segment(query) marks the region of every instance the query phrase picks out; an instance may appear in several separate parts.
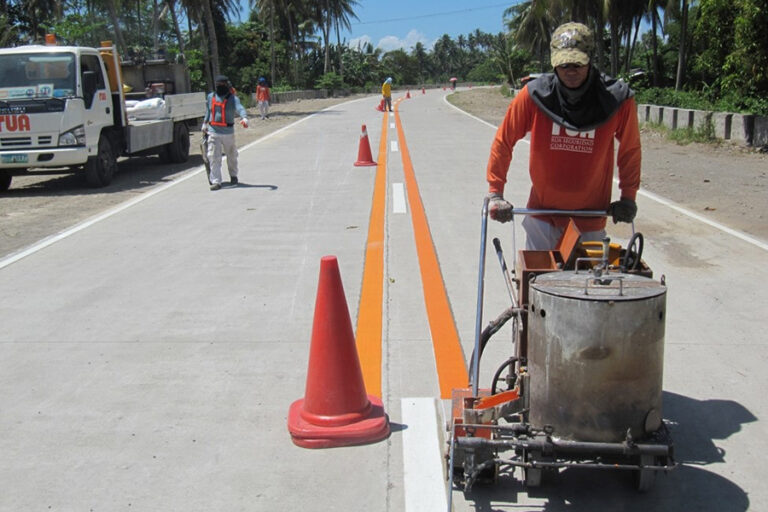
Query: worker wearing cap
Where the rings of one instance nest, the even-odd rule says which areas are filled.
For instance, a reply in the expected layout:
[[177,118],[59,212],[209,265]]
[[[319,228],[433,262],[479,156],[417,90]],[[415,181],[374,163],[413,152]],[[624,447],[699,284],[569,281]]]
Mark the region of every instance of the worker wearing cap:
[[382,94],[385,104],[385,111],[392,111],[391,95],[391,91],[392,77],[387,77],[382,86]]
[[[492,144],[487,170],[489,213],[492,219],[502,222],[512,220],[513,206],[503,198],[507,174],[516,142],[530,132],[529,172],[532,184],[527,205],[531,209],[590,210],[608,211],[614,222],[632,222],[637,212],[635,198],[640,184],[641,164],[641,147],[634,93],[624,82],[602,75],[590,60],[594,45],[592,32],[582,23],[567,23],[555,29],[550,44],[553,73],[547,73],[529,82],[511,102]],[[527,237],[526,248],[530,250],[550,250],[554,248],[568,222],[568,218],[553,216],[528,216],[522,221]],[[573,219],[582,233],[582,240],[601,240],[605,235],[605,217],[578,217]],[[617,159],[620,195],[619,201],[611,202],[614,167],[614,139],[618,141]]]
[[202,130],[208,137],[208,145],[207,156],[210,163],[210,187],[212,191],[221,189],[222,174],[221,170],[223,153],[227,158],[227,164],[231,185],[238,185],[238,152],[235,141],[234,128],[235,117],[239,115],[241,125],[247,129],[248,125],[247,113],[225,75],[218,75],[215,79],[215,91],[208,94],[206,109]]

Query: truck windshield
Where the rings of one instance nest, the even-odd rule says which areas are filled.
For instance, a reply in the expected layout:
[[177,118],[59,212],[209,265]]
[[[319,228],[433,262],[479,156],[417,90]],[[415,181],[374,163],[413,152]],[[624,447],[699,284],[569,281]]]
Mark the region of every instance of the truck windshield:
[[28,53],[26,54],[10,54],[0,55],[0,100],[5,100],[39,98],[63,98],[75,95],[76,79],[75,54],[71,53]]

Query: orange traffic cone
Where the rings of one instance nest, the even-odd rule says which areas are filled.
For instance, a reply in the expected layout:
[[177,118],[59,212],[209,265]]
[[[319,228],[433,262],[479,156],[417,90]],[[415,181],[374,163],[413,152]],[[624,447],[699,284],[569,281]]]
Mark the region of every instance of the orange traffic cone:
[[319,280],[315,308],[305,397],[294,402],[290,407],[288,419],[288,429],[295,445],[307,448],[326,448],[371,443],[386,438],[390,432],[388,419],[380,399],[366,393],[353,332],[336,257],[326,256],[321,259]]
[[422,87],[422,92],[423,96],[425,93],[425,89],[426,88]]
[[385,101],[383,98],[380,103],[375,109],[381,112],[385,110]]
[[406,98],[406,99],[410,99],[411,98],[410,93],[410,91],[407,91]]
[[378,164],[372,160],[372,155],[366,127],[366,125],[362,125],[362,133],[360,137],[358,155],[358,160],[354,164],[354,166],[374,166]]

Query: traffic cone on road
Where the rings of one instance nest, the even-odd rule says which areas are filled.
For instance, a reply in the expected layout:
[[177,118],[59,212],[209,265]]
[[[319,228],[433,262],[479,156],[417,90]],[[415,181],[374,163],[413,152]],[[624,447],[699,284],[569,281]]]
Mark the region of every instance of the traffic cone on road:
[[362,125],[362,133],[360,137],[358,154],[358,158],[354,165],[355,166],[374,166],[378,164],[372,160],[372,155],[367,132],[366,125]]
[[406,99],[410,99],[411,98],[410,93],[410,91],[407,91],[406,98]]
[[385,101],[383,98],[380,103],[375,109],[381,112],[385,111]]
[[288,429],[295,445],[307,448],[327,448],[372,443],[386,438],[390,432],[388,420],[381,399],[366,393],[348,309],[339,272],[336,256],[326,256],[321,259],[320,272],[313,323],[305,397],[294,402],[290,407],[288,418]]
[[425,89],[426,88],[422,87],[422,92],[423,96],[425,93]]

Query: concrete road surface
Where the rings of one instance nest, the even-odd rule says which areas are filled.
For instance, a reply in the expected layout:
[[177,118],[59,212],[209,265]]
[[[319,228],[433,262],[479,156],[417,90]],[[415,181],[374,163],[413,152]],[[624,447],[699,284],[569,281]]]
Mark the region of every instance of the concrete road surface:
[[[440,90],[398,101],[396,114],[379,114],[375,97],[336,105],[240,150],[241,186],[210,192],[201,168],[55,237],[0,260],[0,511],[429,511],[446,510],[449,499],[444,478],[445,404],[451,388],[466,383],[466,363],[473,348],[482,197],[486,191],[485,166],[494,128],[449,106]],[[451,493],[454,510],[509,511],[717,511],[768,510],[764,456],[768,452],[766,363],[768,359],[765,313],[768,302],[767,242],[702,220],[661,198],[641,194],[636,228],[646,236],[644,259],[668,284],[663,414],[670,422],[680,469],[660,477],[651,492],[638,494],[626,473],[570,469],[528,490],[518,478],[504,478],[494,487]],[[291,403],[304,396],[321,257],[337,257],[367,392],[382,397],[392,432],[386,440],[363,446],[316,450],[295,447],[285,425]],[[485,308],[487,321],[508,306],[507,291],[494,253],[487,251]],[[526,142],[517,145],[506,197],[523,206],[528,192]],[[481,363],[481,385],[489,385],[492,372],[509,354],[509,347],[494,338]],[[508,259],[523,243],[522,231],[491,223],[488,236],[501,238]],[[376,166],[356,167],[362,123],[366,125]],[[609,228],[615,241],[625,242],[631,233],[627,224]]]

